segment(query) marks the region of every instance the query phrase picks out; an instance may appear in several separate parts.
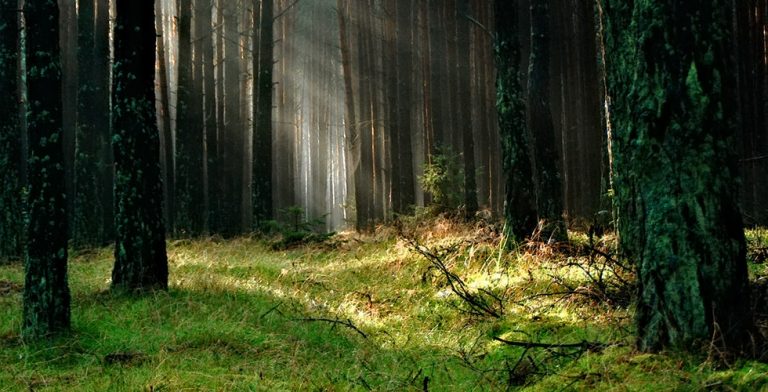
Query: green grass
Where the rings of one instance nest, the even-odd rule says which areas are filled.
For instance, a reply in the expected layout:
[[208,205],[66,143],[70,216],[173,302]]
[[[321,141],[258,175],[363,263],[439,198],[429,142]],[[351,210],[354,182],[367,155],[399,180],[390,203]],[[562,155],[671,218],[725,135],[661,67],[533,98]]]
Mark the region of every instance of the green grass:
[[[587,262],[583,255],[532,247],[499,255],[498,239],[484,227],[464,227],[437,220],[420,239],[431,248],[456,243],[459,250],[446,256],[446,264],[472,287],[486,289],[504,298],[504,317],[497,319],[471,316],[460,310],[464,304],[447,288],[445,279],[386,229],[375,236],[342,235],[333,246],[314,245],[275,252],[267,241],[255,239],[179,241],[169,242],[170,290],[132,298],[114,295],[108,289],[112,263],[111,249],[104,249],[71,257],[69,278],[72,295],[73,333],[42,344],[25,344],[19,340],[23,269],[18,263],[0,267],[0,390],[155,391],[206,390],[302,391],[306,390],[345,391],[349,390],[418,391],[468,391],[523,389],[539,391],[574,390],[768,390],[768,365],[743,361],[729,368],[720,368],[700,357],[677,354],[643,354],[632,351],[631,308],[598,300],[589,295],[538,295],[573,288],[589,294],[590,286],[578,264]],[[607,348],[592,351],[569,349],[526,349],[497,342],[494,337],[531,342],[568,343],[585,341],[610,343]],[[750,233],[752,243],[763,236],[759,233]]]

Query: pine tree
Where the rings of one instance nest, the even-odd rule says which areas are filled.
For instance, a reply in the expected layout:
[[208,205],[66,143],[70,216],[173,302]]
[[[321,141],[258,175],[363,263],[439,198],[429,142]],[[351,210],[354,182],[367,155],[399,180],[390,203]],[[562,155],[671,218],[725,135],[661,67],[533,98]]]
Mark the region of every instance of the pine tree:
[[0,183],[4,184],[0,190],[0,261],[6,258],[19,257],[23,252],[22,248],[21,233],[23,233],[21,195],[22,190],[21,165],[21,129],[19,125],[19,101],[17,81],[19,32],[17,5],[17,0],[0,0],[0,93],[0,141]]
[[120,290],[168,289],[168,267],[162,217],[162,205],[163,199],[159,160],[159,131],[157,127],[154,91],[155,59],[155,39],[154,2],[150,0],[117,0],[116,5],[117,14],[114,37],[113,122],[113,144],[115,163],[116,232],[115,263],[112,275],[112,288]]
[[538,218],[541,226],[541,239],[567,240],[567,233],[563,217],[562,181],[557,164],[555,133],[550,104],[550,88],[549,84],[550,72],[550,0],[537,0],[532,2],[530,7],[531,19],[531,48],[529,61],[528,94],[528,127],[533,159],[533,178]]
[[25,264],[25,283],[23,297],[23,319],[22,334],[25,339],[36,339],[69,330],[70,324],[70,297],[67,280],[67,222],[63,147],[60,50],[58,45],[59,29],[59,8],[56,0],[28,0],[23,3],[26,27],[26,78],[29,103],[27,117],[30,148],[27,238]]
[[638,275],[638,300],[636,318],[639,350],[654,351],[666,348],[689,349],[712,343],[720,349],[742,350],[749,344],[752,324],[745,256],[745,242],[741,217],[737,204],[737,169],[733,105],[729,95],[733,88],[732,72],[729,68],[731,1],[709,0],[683,3],[671,0],[633,2],[605,0],[607,65],[613,131],[614,183],[619,223],[620,245],[625,256],[636,264]]
[[254,57],[253,69],[258,71],[256,78],[254,103],[253,170],[253,186],[254,220],[256,224],[272,218],[273,214],[272,197],[272,131],[273,81],[273,65],[274,61],[273,50],[273,29],[274,5],[272,1],[260,1],[260,13],[254,6],[254,18],[258,27],[255,43],[258,47],[258,53]]
[[495,54],[497,69],[497,108],[499,115],[499,124],[502,146],[502,158],[506,179],[506,196],[504,210],[506,225],[506,235],[518,242],[532,233],[536,226],[536,209],[533,191],[532,173],[526,129],[525,104],[521,83],[519,40],[517,30],[517,3],[508,1],[495,1],[496,28]]

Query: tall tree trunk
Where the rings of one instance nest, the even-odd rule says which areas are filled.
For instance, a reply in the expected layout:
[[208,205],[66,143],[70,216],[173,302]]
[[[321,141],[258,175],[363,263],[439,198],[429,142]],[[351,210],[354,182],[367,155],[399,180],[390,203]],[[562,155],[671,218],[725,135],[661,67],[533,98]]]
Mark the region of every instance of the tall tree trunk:
[[26,53],[28,97],[31,103],[27,111],[30,148],[28,211],[28,218],[23,305],[22,337],[33,340],[67,330],[70,326],[70,296],[67,279],[68,239],[62,132],[61,72],[59,42],[59,8],[55,0],[27,0],[24,4],[26,35]]
[[[202,108],[201,93],[197,87],[200,82],[198,72],[201,65],[194,63],[199,56],[199,44],[193,45],[193,40],[200,42],[194,31],[193,21],[194,3],[190,0],[180,2],[179,11],[178,77],[177,104],[177,118],[175,154],[175,224],[174,233],[184,236],[194,236],[202,234],[204,229],[203,182],[203,123],[200,115]],[[197,54],[193,50],[193,46],[198,48]]]
[[355,207],[354,218],[357,230],[362,229],[361,221],[357,217],[361,209],[362,193],[357,185],[361,170],[360,163],[360,138],[357,123],[355,95],[352,68],[352,52],[350,30],[350,22],[351,8],[348,0],[337,0],[337,9],[339,21],[340,46],[345,90],[345,135],[347,179],[347,187],[352,203]]
[[60,13],[60,43],[62,74],[62,120],[66,183],[68,220],[71,238],[75,227],[74,223],[75,217],[75,159],[76,155],[75,142],[77,132],[78,100],[79,89],[78,84],[78,18],[77,1],[63,1],[59,3]]
[[0,183],[4,184],[0,190],[0,264],[4,259],[21,257],[23,250],[22,235],[23,231],[22,206],[21,149],[21,129],[19,121],[19,100],[17,78],[19,54],[19,28],[17,6],[17,0],[0,0],[0,92],[0,160]]
[[221,212],[223,216],[221,229],[223,234],[230,236],[241,232],[242,161],[243,143],[243,127],[241,115],[240,56],[240,38],[238,26],[238,2],[227,1],[222,11],[223,15],[224,77],[224,123],[223,136],[219,141],[222,154],[219,161],[221,165],[221,174],[223,178],[223,191],[221,195],[224,202]]
[[260,0],[260,13],[254,6],[254,20],[258,22],[257,36],[254,42],[254,47],[258,47],[258,53],[254,55],[254,62],[253,69],[257,76],[254,91],[254,97],[253,170],[253,184],[254,222],[257,226],[263,222],[273,217],[272,194],[272,146],[273,66],[274,60],[273,49],[274,33],[273,35],[274,0]]
[[213,207],[218,204],[219,197],[216,186],[212,186],[216,181],[217,172],[215,166],[217,148],[216,143],[218,136],[216,117],[216,72],[214,48],[214,37],[218,34],[213,28],[213,1],[201,1],[196,4],[197,15],[203,28],[201,38],[201,53],[203,65],[203,117],[204,131],[203,174],[205,231],[211,234],[217,208]]
[[94,0],[78,0],[78,40],[77,61],[78,67],[77,128],[75,142],[73,213],[72,242],[75,247],[99,246],[113,239],[112,160],[109,151],[109,110],[108,62],[109,56],[107,23],[108,17],[101,8],[103,4],[98,9]]
[[561,240],[567,239],[567,233],[563,217],[562,183],[557,164],[555,133],[550,106],[550,92],[549,85],[550,69],[549,46],[550,29],[549,25],[550,9],[550,0],[538,0],[531,3],[531,50],[529,64],[528,93],[528,109],[529,131],[532,147],[534,188],[539,222],[541,226],[541,239],[545,241],[550,239]]
[[103,227],[101,243],[111,242],[115,235],[114,218],[114,158],[111,143],[111,135],[110,98],[111,94],[110,81],[110,53],[111,49],[110,40],[110,0],[96,0],[94,27],[93,68],[94,103],[92,117],[93,126],[98,130],[97,134],[99,150],[98,154],[100,158],[98,170],[99,191],[100,204],[103,205],[101,223]]
[[113,122],[113,144],[115,160],[116,231],[115,264],[112,273],[112,289],[127,290],[168,289],[168,268],[162,214],[162,184],[159,161],[159,133],[156,120],[154,88],[156,34],[152,1],[117,0],[114,37]]
[[413,47],[414,41],[413,22],[415,5],[411,1],[395,0],[397,4],[396,21],[396,35],[395,46],[397,50],[397,95],[396,108],[397,128],[395,132],[398,142],[398,171],[396,175],[400,209],[393,212],[400,213],[409,213],[415,202],[415,182],[413,162],[412,125],[412,117],[416,111],[412,84],[414,80],[413,75],[415,71],[413,66],[414,52]]
[[518,7],[514,2],[499,1],[495,3],[496,32],[495,55],[497,70],[497,106],[502,148],[502,158],[506,181],[506,193],[504,209],[505,223],[505,235],[519,242],[532,233],[537,221],[531,163],[529,152],[529,142],[526,131],[527,127],[524,96],[521,84],[522,71],[520,65],[521,57],[517,24],[518,18]]
[[175,197],[176,193],[174,189],[175,181],[175,163],[172,126],[171,125],[169,84],[168,61],[166,56],[165,37],[165,32],[162,8],[162,2],[158,1],[155,4],[156,25],[159,33],[156,41],[157,63],[157,90],[159,95],[158,100],[159,114],[161,127],[159,140],[160,146],[160,156],[161,176],[163,180],[163,216],[167,231],[173,232],[175,227]]
[[733,70],[729,68],[731,7],[729,0],[710,0],[684,4],[669,0],[630,3],[623,1],[605,1],[608,83],[613,105],[611,115],[614,134],[615,186],[619,217],[620,246],[625,256],[636,264],[638,275],[638,300],[636,318],[639,350],[654,351],[666,348],[701,349],[714,345],[725,352],[750,349],[752,327],[743,226],[737,203],[737,164],[734,139]]
[[474,137],[471,114],[470,62],[469,58],[470,48],[470,9],[469,0],[458,0],[456,11],[457,24],[458,71],[458,104],[456,108],[459,132],[462,138],[464,163],[464,187],[465,193],[464,197],[465,211],[467,218],[473,218],[478,208]]

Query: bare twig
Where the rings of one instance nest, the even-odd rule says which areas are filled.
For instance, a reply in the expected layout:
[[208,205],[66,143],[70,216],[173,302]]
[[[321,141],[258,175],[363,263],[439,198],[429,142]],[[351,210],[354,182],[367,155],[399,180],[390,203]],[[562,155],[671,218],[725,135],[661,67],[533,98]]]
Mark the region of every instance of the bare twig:
[[260,316],[261,319],[265,318],[265,317],[271,313],[276,310],[279,314],[283,314],[277,309],[283,304],[280,302],[275,305]]
[[325,322],[330,323],[336,325],[341,325],[346,327],[352,329],[362,336],[363,338],[368,339],[368,336],[361,330],[352,323],[350,319],[344,320],[323,318],[302,318],[296,320],[300,321],[311,322]]
[[585,341],[574,343],[544,343],[520,341],[512,341],[493,336],[493,340],[495,340],[511,346],[520,347],[528,349],[534,348],[555,349],[579,349],[591,351],[601,351],[609,346],[616,344],[614,343],[591,342]]
[[[446,265],[444,261],[444,257],[439,253],[446,253],[455,252],[459,245],[451,246],[440,251],[436,251],[419,244],[417,240],[412,238],[404,238],[412,250],[426,258],[434,267],[440,271],[447,280],[453,293],[460,297],[469,307],[469,313],[479,316],[485,315],[500,319],[503,315],[503,301],[497,295],[489,295],[488,290],[480,290],[475,294],[459,276],[452,272]],[[491,304],[491,299],[496,305]]]

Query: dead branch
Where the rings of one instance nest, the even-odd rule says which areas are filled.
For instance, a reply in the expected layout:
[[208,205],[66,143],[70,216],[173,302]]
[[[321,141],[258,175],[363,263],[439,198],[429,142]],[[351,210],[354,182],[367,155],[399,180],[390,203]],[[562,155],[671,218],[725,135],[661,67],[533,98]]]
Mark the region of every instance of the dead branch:
[[612,343],[592,342],[584,341],[576,343],[544,343],[520,341],[512,341],[496,337],[492,339],[511,346],[520,347],[527,349],[535,348],[554,349],[577,349],[586,350],[592,352],[599,352],[612,345],[617,343]]
[[[403,237],[411,249],[425,258],[437,269],[438,269],[447,280],[451,290],[469,306],[469,313],[479,316],[491,316],[495,318],[501,318],[503,315],[503,302],[497,295],[488,295],[488,290],[482,290],[475,294],[459,276],[452,272],[446,265],[442,254],[454,252],[459,247],[457,245],[436,251],[428,248],[418,243],[417,239]],[[496,305],[492,305],[495,301]]]
[[355,331],[363,337],[363,338],[368,339],[368,336],[361,330],[352,323],[350,319],[344,320],[337,319],[319,318],[303,318],[299,319],[295,319],[298,321],[313,322],[325,322],[330,323],[336,325],[341,325],[351,329]]

